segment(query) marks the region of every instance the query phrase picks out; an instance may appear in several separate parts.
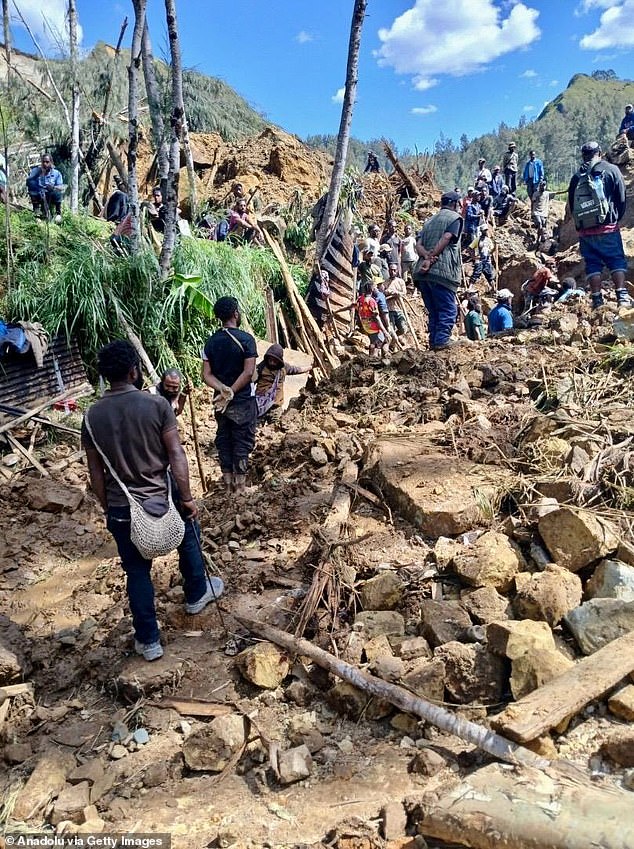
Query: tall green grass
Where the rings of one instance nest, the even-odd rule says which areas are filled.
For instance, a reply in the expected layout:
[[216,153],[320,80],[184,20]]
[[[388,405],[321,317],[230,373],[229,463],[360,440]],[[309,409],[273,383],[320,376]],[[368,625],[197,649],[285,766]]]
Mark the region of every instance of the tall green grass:
[[[265,337],[265,290],[271,286],[279,300],[284,293],[280,267],[271,252],[262,248],[238,247],[191,238],[181,239],[174,256],[174,278],[161,282],[156,254],[149,248],[134,256],[118,256],[111,250],[107,237],[109,230],[104,223],[86,216],[65,215],[61,226],[51,225],[35,220],[29,212],[14,215],[15,284],[3,295],[0,312],[6,319],[39,321],[53,335],[61,333],[77,339],[86,364],[91,368],[99,348],[109,340],[126,335],[118,316],[123,316],[139,336],[158,369],[177,364],[193,378],[199,374],[200,350],[217,323],[213,318],[213,303],[224,294],[238,298],[245,321],[257,336]],[[291,267],[300,290],[306,291],[307,274],[300,267]],[[6,260],[5,246],[0,246],[0,269]]]

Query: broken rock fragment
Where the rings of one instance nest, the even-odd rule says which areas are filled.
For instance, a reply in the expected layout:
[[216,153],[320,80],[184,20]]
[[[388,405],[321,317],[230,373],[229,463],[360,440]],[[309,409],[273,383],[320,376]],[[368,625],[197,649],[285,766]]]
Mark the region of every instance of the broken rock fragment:
[[441,646],[435,651],[435,657],[444,663],[445,670],[445,685],[451,701],[461,703],[499,701],[504,691],[506,676],[503,661],[494,655],[484,646],[476,644],[465,644],[453,641]]
[[183,745],[183,754],[185,762],[190,769],[197,771],[221,772],[227,765],[233,756],[237,754],[245,743],[245,723],[243,717],[233,714],[229,714],[217,717],[209,724],[191,734],[185,741]]
[[453,570],[469,585],[475,587],[482,587],[489,586],[501,592],[509,591],[516,574],[525,568],[525,562],[518,547],[506,535],[493,531],[489,531],[481,536],[470,546],[464,548],[462,552],[454,557],[452,563]]
[[276,689],[290,672],[290,663],[287,655],[271,642],[260,642],[247,648],[236,657],[236,663],[243,676],[251,683],[261,688],[268,689]]
[[520,573],[516,578],[517,593],[512,604],[518,617],[546,622],[552,627],[556,626],[568,613],[580,604],[582,595],[582,586],[580,578],[576,574],[550,563],[544,571],[532,574]]
[[399,606],[403,596],[403,582],[395,572],[386,571],[378,574],[364,583],[360,590],[360,599],[364,610],[391,610]]
[[420,627],[422,634],[431,646],[435,647],[451,641],[461,639],[462,635],[472,624],[470,617],[461,602],[448,600],[438,601],[431,599],[424,599],[421,603],[420,609],[421,617],[421,623]]
[[586,593],[589,598],[613,598],[628,602],[634,601],[634,567],[618,560],[602,560],[596,568],[586,587]]
[[584,567],[612,553],[617,549],[619,541],[609,524],[598,518],[592,512],[566,507],[562,507],[557,510],[549,513],[541,518],[538,526],[540,534],[555,563],[573,572],[577,572]]
[[634,629],[634,601],[630,602],[609,598],[595,598],[586,602],[569,613],[564,620],[574,637],[582,652],[589,655],[601,648],[613,640]]

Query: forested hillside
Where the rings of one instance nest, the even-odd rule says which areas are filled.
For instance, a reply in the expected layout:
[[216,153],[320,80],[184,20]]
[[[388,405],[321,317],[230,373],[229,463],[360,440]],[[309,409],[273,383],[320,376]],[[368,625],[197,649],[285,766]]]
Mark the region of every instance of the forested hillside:
[[510,141],[516,142],[521,164],[532,147],[544,162],[548,179],[555,184],[566,183],[579,164],[579,148],[587,140],[598,140],[604,148],[614,140],[624,111],[624,104],[634,102],[634,82],[617,79],[611,71],[595,71],[592,76],[577,74],[570,81],[566,89],[547,105],[534,121],[521,120],[517,128],[510,127],[503,123],[491,133],[469,140],[467,132],[457,141],[443,137],[436,142],[434,149],[437,179],[443,187],[466,186],[473,180],[479,157],[484,156],[490,164],[501,164],[501,158]]

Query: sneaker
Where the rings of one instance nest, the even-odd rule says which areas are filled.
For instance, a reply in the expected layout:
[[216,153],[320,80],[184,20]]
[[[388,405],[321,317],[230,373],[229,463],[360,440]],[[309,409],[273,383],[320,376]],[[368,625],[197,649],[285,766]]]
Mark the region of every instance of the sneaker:
[[602,293],[592,293],[591,297],[591,301],[592,309],[596,309],[604,305],[604,301],[603,298]]
[[152,642],[154,643],[144,644],[135,639],[134,647],[137,654],[143,656],[146,661],[153,661],[162,657],[164,653],[163,648],[160,641]]
[[55,223],[58,224],[62,223],[62,216],[58,214],[59,215],[55,215],[54,220]]
[[207,577],[207,582],[208,590],[199,600],[193,603],[185,603],[185,609],[188,614],[193,615],[200,613],[208,604],[220,598],[224,591],[224,584],[221,578],[217,576]]

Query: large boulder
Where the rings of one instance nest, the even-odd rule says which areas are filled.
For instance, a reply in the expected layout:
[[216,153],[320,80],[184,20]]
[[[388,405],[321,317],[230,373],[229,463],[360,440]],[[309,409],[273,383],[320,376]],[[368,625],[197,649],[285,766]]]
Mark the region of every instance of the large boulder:
[[619,599],[603,598],[595,598],[586,602],[569,613],[564,620],[574,637],[582,652],[587,655],[591,654],[624,634],[634,630],[634,601],[628,602]]
[[430,537],[451,536],[466,532],[475,526],[489,525],[494,511],[487,509],[507,490],[512,474],[498,467],[465,463],[458,459],[453,460],[446,455],[437,453],[432,444],[417,434],[396,439],[387,436],[379,438],[372,447],[366,467],[393,508],[408,519]]
[[17,821],[30,819],[37,814],[41,818],[41,809],[45,805],[64,788],[67,776],[75,766],[75,758],[71,752],[62,749],[50,748],[40,755],[35,767],[24,786],[19,793],[11,815]]
[[511,587],[516,574],[525,568],[525,562],[519,549],[506,535],[493,531],[489,531],[479,537],[476,541],[454,557],[451,564],[454,571],[469,585],[475,587],[491,587],[502,592],[508,591]]
[[540,534],[555,563],[571,571],[576,572],[614,552],[618,547],[619,541],[611,526],[588,511],[573,509],[569,507],[562,507],[541,517],[538,527]]

